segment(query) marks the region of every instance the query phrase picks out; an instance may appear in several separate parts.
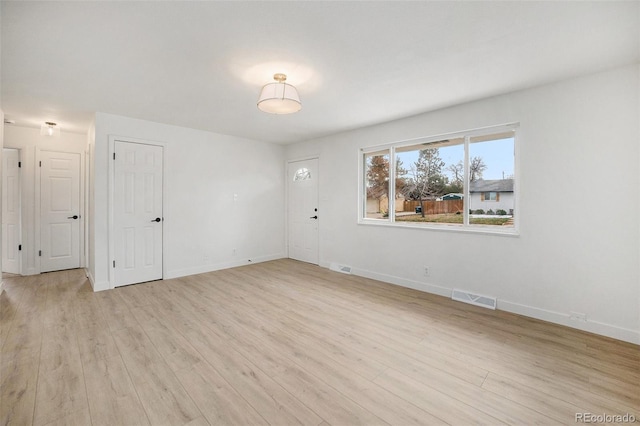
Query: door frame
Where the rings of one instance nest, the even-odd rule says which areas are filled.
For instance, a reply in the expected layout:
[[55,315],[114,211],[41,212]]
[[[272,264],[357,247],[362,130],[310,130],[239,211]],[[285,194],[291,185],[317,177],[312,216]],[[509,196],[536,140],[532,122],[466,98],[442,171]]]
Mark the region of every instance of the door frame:
[[108,277],[109,289],[115,289],[115,273],[113,265],[115,254],[114,218],[115,198],[115,162],[113,161],[115,152],[115,142],[119,142],[158,146],[163,148],[163,158],[162,165],[163,169],[162,180],[162,195],[163,225],[162,230],[163,234],[162,243],[162,279],[166,279],[167,275],[165,256],[168,247],[166,235],[167,212],[168,200],[166,186],[167,182],[166,173],[167,154],[168,144],[164,142],[152,141],[137,138],[109,135],[108,176],[108,263]]
[[[289,235],[289,227],[290,223],[289,212],[289,194],[292,183],[289,178],[289,167],[291,163],[310,160],[317,160],[318,167],[318,178],[321,175],[320,168],[320,155],[309,155],[311,156],[299,157],[285,160],[285,168],[284,172],[286,185],[285,192],[285,241],[287,258],[290,258]],[[321,231],[320,227],[321,221],[318,222],[318,265],[322,265],[320,246],[321,248],[321,236],[320,238]],[[319,215],[323,211],[321,207],[321,197],[320,180],[318,179],[318,205]]]
[[[20,166],[19,177],[18,189],[19,193],[18,195],[19,201],[18,226],[18,230],[20,245],[24,245],[22,239],[23,241],[23,226],[22,228],[23,220],[23,180],[22,169]],[[24,261],[23,256],[25,250],[20,250],[18,255],[19,267],[18,265],[19,274],[22,275],[23,273],[23,265]],[[18,161],[23,164],[22,153],[22,148],[2,147],[2,150],[11,149],[16,150],[18,154]],[[4,167],[4,152],[1,158],[2,160],[2,164]],[[1,236],[2,240],[8,236],[2,234]],[[4,199],[4,192],[3,197]]]
[[41,274],[41,258],[38,254],[41,249],[41,214],[41,168],[40,164],[42,151],[75,154],[79,155],[80,168],[78,177],[80,186],[79,193],[79,214],[80,218],[79,229],[80,236],[79,237],[79,268],[85,268],[86,263],[85,252],[85,223],[86,219],[85,202],[85,157],[83,152],[77,152],[66,150],[43,149],[39,147],[35,147],[35,161],[34,166],[36,170],[35,177],[35,238],[36,246],[34,252],[36,274]]

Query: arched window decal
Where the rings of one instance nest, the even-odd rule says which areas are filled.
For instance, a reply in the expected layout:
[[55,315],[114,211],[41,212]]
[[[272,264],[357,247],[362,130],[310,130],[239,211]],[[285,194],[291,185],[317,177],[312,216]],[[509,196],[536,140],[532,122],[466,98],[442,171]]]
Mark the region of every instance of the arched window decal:
[[300,168],[295,172],[293,180],[296,181],[301,181],[311,179],[311,174],[308,168]]

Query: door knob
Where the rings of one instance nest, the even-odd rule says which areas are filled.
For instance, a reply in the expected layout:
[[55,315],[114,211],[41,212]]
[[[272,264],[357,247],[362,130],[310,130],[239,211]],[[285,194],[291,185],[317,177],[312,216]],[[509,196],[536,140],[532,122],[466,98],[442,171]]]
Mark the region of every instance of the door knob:
[[151,222],[161,222],[161,218],[157,217],[156,219],[151,220]]
[[318,219],[318,216],[317,215],[315,216],[309,217],[312,219]]
[[68,219],[77,219],[80,217],[77,215],[73,215],[75,216],[68,217]]

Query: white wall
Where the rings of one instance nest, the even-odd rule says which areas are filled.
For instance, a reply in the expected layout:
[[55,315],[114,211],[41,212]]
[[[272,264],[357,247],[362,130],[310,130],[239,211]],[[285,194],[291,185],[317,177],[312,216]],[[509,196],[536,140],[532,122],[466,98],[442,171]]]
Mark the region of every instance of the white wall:
[[[354,273],[448,296],[453,287],[499,298],[497,308],[572,326],[640,344],[639,268],[640,242],[638,231],[640,196],[638,107],[640,66],[634,65],[623,68],[479,101],[400,120],[288,146],[285,155],[291,159],[320,154],[321,265],[328,266],[331,261],[352,266]],[[408,139],[519,121],[519,203],[520,236],[506,236],[421,229],[407,229],[357,224],[358,148]],[[587,322],[579,322],[568,319],[570,312],[586,313]],[[423,277],[423,266],[430,266],[430,277]]]
[[93,280],[94,290],[109,289],[108,222],[108,147],[110,135],[163,143],[165,147],[165,190],[164,235],[165,241],[164,262],[165,278],[177,277],[277,258],[285,257],[284,231],[284,148],[278,145],[97,112],[95,122],[95,147],[92,176],[94,193],[90,197],[90,211],[95,221],[90,236],[90,256],[89,274]]
[[[4,146],[4,112],[0,108],[0,168],[2,163],[2,150]],[[2,244],[0,244],[0,295],[4,291],[2,277],[2,263],[1,265],[2,257]],[[2,188],[2,173],[0,173],[0,188]],[[2,208],[2,197],[0,197],[0,212]],[[0,238],[2,238],[1,227],[0,228]]]
[[22,228],[22,275],[30,275],[39,273],[37,262],[37,251],[40,243],[36,241],[36,213],[35,209],[36,203],[35,196],[36,174],[37,170],[36,163],[36,150],[44,150],[79,153],[83,156],[86,148],[86,136],[81,134],[69,133],[62,131],[59,139],[40,135],[40,129],[6,125],[4,133],[4,148],[15,148],[20,150],[20,157],[22,164],[21,174]]

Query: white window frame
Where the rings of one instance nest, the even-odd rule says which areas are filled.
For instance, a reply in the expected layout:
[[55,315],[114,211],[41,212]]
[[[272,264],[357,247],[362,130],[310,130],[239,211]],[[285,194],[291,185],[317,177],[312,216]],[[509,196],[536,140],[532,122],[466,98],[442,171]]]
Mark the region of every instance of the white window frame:
[[[520,196],[518,189],[520,139],[518,134],[519,122],[481,128],[398,141],[359,149],[358,154],[358,213],[357,224],[362,225],[382,226],[444,231],[495,234],[511,236],[518,236],[520,232],[520,214],[514,214],[514,227],[506,227],[469,224],[469,207],[470,197],[468,180],[469,168],[469,148],[472,138],[495,134],[513,132],[514,144],[514,211],[519,213],[519,202]],[[464,183],[463,191],[464,197],[463,224],[400,222],[395,222],[395,183],[396,149],[421,143],[427,144],[453,138],[464,138]],[[389,154],[389,209],[388,218],[379,219],[366,217],[366,174],[365,156],[377,153],[381,153],[388,150]]]

